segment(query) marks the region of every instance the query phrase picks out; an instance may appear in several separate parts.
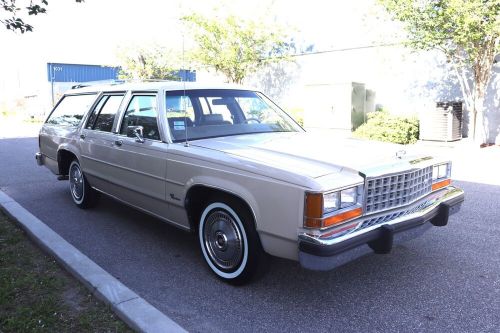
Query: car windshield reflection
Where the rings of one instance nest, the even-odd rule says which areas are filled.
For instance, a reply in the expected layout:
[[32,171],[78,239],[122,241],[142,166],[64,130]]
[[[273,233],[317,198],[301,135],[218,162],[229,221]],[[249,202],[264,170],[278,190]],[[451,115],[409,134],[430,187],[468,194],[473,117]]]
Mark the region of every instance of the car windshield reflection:
[[201,90],[172,91],[166,92],[166,112],[172,138],[174,142],[243,134],[278,132],[295,132],[303,130],[296,122],[265,96],[256,92],[245,90],[229,90],[205,89]]

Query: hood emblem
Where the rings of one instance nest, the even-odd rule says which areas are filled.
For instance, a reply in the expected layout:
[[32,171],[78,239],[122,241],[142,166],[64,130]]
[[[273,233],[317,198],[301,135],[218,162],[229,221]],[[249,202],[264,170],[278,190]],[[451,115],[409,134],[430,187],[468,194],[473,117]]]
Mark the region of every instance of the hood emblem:
[[396,157],[400,159],[401,159],[406,155],[406,151],[405,150],[401,150],[396,152]]

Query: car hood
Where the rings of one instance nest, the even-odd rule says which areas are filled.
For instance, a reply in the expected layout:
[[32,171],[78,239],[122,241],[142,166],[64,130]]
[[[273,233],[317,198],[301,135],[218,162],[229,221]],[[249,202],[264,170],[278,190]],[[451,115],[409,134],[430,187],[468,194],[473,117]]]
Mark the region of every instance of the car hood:
[[406,153],[407,148],[400,145],[353,139],[340,139],[333,136],[321,134],[296,132],[292,133],[267,133],[231,136],[192,141],[190,145],[215,150],[228,154],[294,173],[314,178],[325,176],[334,173],[338,173],[345,169],[367,173],[373,172],[373,170],[383,168],[408,168],[411,161],[416,156]]

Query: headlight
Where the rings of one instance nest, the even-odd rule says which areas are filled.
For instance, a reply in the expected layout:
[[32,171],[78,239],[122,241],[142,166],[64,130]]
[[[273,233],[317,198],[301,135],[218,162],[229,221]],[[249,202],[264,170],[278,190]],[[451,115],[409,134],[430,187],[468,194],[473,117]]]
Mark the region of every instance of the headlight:
[[433,181],[443,178],[449,178],[449,171],[451,168],[450,164],[448,163],[444,163],[446,164],[442,164],[433,166],[433,173],[432,177]]
[[338,209],[340,206],[339,197],[340,199],[340,192],[331,192],[333,193],[325,194],[323,196],[323,214],[327,214]]
[[324,228],[347,221],[362,215],[363,186],[359,185],[338,191],[327,193],[306,193],[304,215],[304,226],[310,228]]
[[450,185],[451,181],[450,177],[451,175],[451,162],[447,162],[449,163],[438,164],[433,166],[432,177],[432,189],[433,191],[449,185]]
[[358,199],[358,189],[359,188],[356,187],[352,188],[343,190],[340,194],[341,201],[340,205],[342,209],[343,208],[349,207],[356,204]]
[[349,207],[355,205],[358,201],[358,195],[359,187],[350,188],[337,192],[333,192],[323,195],[323,214],[327,214],[337,210]]

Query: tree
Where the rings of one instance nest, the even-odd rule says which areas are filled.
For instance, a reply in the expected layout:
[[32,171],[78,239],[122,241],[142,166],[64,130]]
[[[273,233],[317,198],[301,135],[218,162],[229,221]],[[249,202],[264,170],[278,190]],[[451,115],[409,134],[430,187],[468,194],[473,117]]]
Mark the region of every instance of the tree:
[[392,17],[402,23],[407,35],[407,46],[417,50],[427,50],[436,49],[442,51],[452,65],[459,82],[462,93],[467,109],[472,112],[471,122],[472,136],[475,140],[485,140],[477,137],[476,128],[482,123],[483,113],[483,103],[487,87],[491,77],[495,57],[500,51],[500,0],[379,0]]
[[208,17],[197,14],[193,14],[182,18],[189,28],[198,47],[190,54],[193,61],[224,74],[229,82],[241,84],[246,77],[269,64],[290,59],[287,55],[292,43],[280,27],[267,25],[262,22],[248,20],[231,15],[224,18],[216,17]]
[[[47,12],[48,0],[35,0],[25,1],[21,0],[24,6],[22,7],[18,6],[18,0],[0,0],[0,11],[3,10],[4,12],[4,17],[0,18],[0,22],[8,29],[14,31],[20,31],[21,33],[33,31],[33,26],[27,23],[18,15],[26,12],[29,16],[33,15],[44,14]],[[74,0],[79,3],[84,2],[84,0]]]
[[177,62],[175,53],[165,47],[156,45],[145,47],[136,47],[128,49],[118,49],[118,56],[121,68],[119,76],[122,79],[148,80],[149,79],[172,80],[178,80],[179,78],[175,71],[180,68],[176,66]]

